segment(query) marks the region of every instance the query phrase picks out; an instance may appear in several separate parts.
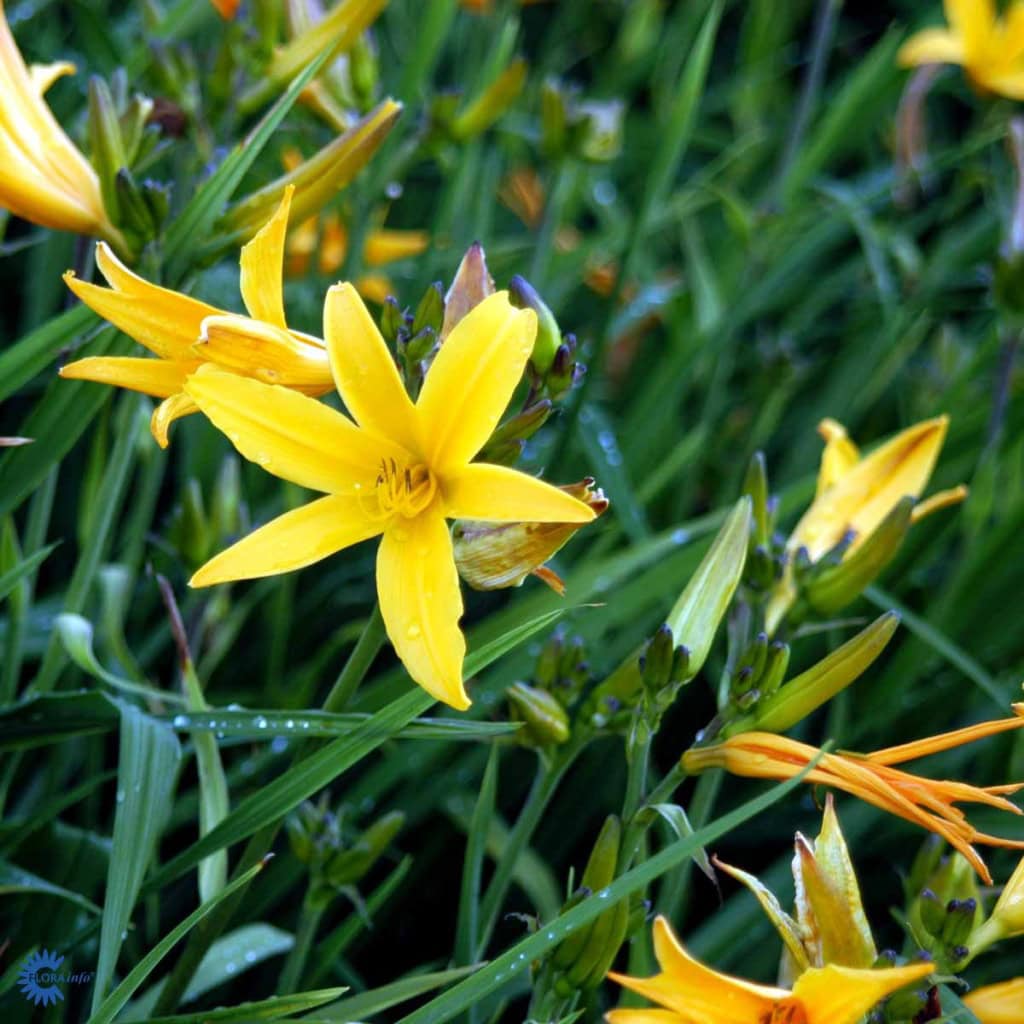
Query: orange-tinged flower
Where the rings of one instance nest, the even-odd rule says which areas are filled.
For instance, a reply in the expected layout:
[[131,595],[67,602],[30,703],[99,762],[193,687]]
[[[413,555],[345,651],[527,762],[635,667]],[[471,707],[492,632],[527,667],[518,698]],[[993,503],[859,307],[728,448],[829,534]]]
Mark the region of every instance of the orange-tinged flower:
[[221,16],[226,20],[231,20],[236,16],[241,0],[210,0],[211,4]]
[[783,780],[797,775],[820,757],[804,778],[808,783],[832,786],[942,836],[966,858],[985,882],[991,884],[991,875],[972,843],[1024,849],[1024,843],[977,832],[956,803],[967,802],[983,804],[1017,814],[1023,813],[1005,797],[1024,787],[1024,783],[985,787],[954,781],[933,780],[907,773],[891,766],[1024,725],[1024,704],[1013,705],[1017,717],[987,722],[920,741],[863,755],[846,752],[837,754],[823,753],[817,748],[773,733],[746,732],[709,746],[691,748],[682,757],[682,767],[691,774],[718,767],[740,776]]
[[994,93],[1018,100],[1024,99],[1024,2],[1017,0],[1009,4],[1003,17],[998,16],[996,0],[943,0],[948,28],[928,28],[917,33],[906,42],[898,54],[899,63],[904,66],[931,64],[960,64],[973,85],[983,93]]
[[982,1024],[1020,1024],[1024,1019],[1024,976],[1008,981],[979,988],[964,996],[962,1000]]
[[506,292],[496,293],[474,308],[453,330],[431,365],[415,405],[406,392],[389,349],[353,286],[346,283],[331,288],[325,304],[325,335],[334,379],[344,404],[354,419],[295,391],[228,374],[208,364],[186,381],[186,392],[242,454],[278,476],[327,495],[277,518],[211,560],[191,578],[193,587],[268,576],[304,567],[362,540],[382,536],[377,559],[377,590],[388,635],[412,678],[436,698],[462,710],[470,704],[461,675],[466,643],[458,626],[463,607],[447,518],[494,521],[587,522],[595,517],[590,507],[549,484],[503,466],[471,462],[492,434],[521,377],[532,350],[537,315],[511,306]]
[[94,169],[62,129],[42,96],[57,77],[75,70],[68,62],[28,69],[16,44],[7,22],[3,4],[0,0],[0,166],[0,206],[27,220],[45,227],[103,237],[119,248],[124,248],[124,239],[112,223],[104,207],[99,179]]
[[876,970],[831,966],[804,970],[791,990],[757,984],[718,972],[694,959],[678,941],[665,917],[657,917],[653,929],[655,955],[662,971],[650,978],[636,978],[611,972],[607,977],[658,1004],[662,1009],[616,1009],[605,1015],[609,1024],[856,1024],[874,1006],[895,991],[926,977],[934,969],[927,963]]
[[283,308],[282,271],[285,235],[292,192],[289,188],[275,214],[241,252],[241,291],[249,316],[230,313],[185,295],[150,283],[125,268],[103,242],[97,248],[97,265],[111,287],[105,288],[78,280],[71,271],[64,275],[68,287],[87,305],[156,355],[158,359],[127,357],[90,357],[66,365],[59,370],[62,377],[100,382],[131,389],[163,399],[154,412],[151,423],[152,434],[163,448],[168,444],[168,428],[175,419],[198,410],[183,389],[185,379],[205,362],[215,363],[232,373],[282,385],[316,397],[330,391],[333,385],[326,350],[320,339],[288,329]]

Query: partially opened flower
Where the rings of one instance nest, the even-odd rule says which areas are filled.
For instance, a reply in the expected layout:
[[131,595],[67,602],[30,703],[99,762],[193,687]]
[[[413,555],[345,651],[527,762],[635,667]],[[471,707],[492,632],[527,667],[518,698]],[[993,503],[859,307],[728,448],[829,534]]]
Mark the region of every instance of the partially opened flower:
[[971,933],[968,944],[973,954],[977,954],[995,943],[1007,938],[1024,935],[1024,859],[1022,859],[1002,891],[991,914]]
[[991,875],[972,843],[1024,849],[1024,842],[1005,839],[977,831],[956,804],[963,802],[979,803],[1016,814],[1023,813],[1005,797],[1024,788],[1024,783],[979,788],[963,782],[933,780],[903,772],[890,766],[956,747],[984,737],[1024,726],[1024,704],[1014,705],[1016,717],[991,721],[866,755],[822,753],[818,748],[775,734],[760,732],[743,733],[713,745],[692,748],[682,756],[682,766],[691,775],[712,768],[723,768],[736,775],[780,780],[795,777],[817,761],[803,778],[809,783],[834,787],[943,837],[966,858],[985,882],[991,884]]
[[1005,16],[999,17],[995,0],[943,0],[948,27],[924,29],[911,37],[899,51],[898,60],[902,66],[915,66],[927,64],[960,64],[974,86],[982,92],[993,93],[1019,100],[1024,98],[1024,3],[1015,0],[1007,6]]
[[1024,976],[1004,982],[982,987],[974,990],[962,998],[963,1003],[978,1019],[982,1024],[1019,1024],[1024,1018]]
[[12,35],[0,0],[0,166],[0,205],[20,217],[45,227],[104,237],[121,249],[125,242],[104,208],[99,179],[93,167],[64,132],[43,98],[44,93],[58,77],[74,70],[73,65],[63,63],[29,69],[26,65]]
[[[821,421],[818,430],[825,442],[814,499],[785,544],[791,558],[802,549],[813,564],[846,539],[850,540],[843,557],[849,560],[904,498],[919,499],[931,476],[948,428],[948,417],[942,416],[909,426],[863,458],[843,426],[831,418]],[[767,632],[773,633],[796,596],[791,566],[771,599],[766,614]],[[968,490],[961,485],[916,503],[910,515],[915,523],[932,512],[964,500]]]
[[611,972],[607,977],[658,1004],[662,1009],[616,1009],[605,1015],[609,1024],[857,1024],[874,1006],[894,992],[927,976],[934,968],[928,963],[874,970],[839,967],[810,968],[800,975],[792,990],[757,984],[717,972],[691,957],[673,933],[665,917],[657,917],[653,927],[654,950],[661,971],[650,978],[636,978]]
[[273,217],[241,251],[241,292],[249,317],[230,313],[183,294],[147,282],[124,267],[105,243],[97,246],[97,265],[111,287],[105,288],[79,280],[69,270],[64,279],[73,292],[91,308],[152,352],[156,357],[90,357],[67,364],[59,370],[62,377],[112,384],[164,399],[154,412],[150,428],[161,447],[167,446],[169,423],[198,409],[183,389],[185,378],[205,362],[215,363],[231,373],[279,384],[318,397],[333,388],[326,350],[320,339],[289,329],[285,320],[282,285],[284,241],[292,192],[288,190]]
[[187,394],[244,455],[278,476],[327,495],[275,519],[211,560],[193,576],[193,587],[267,576],[305,567],[362,540],[382,535],[377,558],[377,589],[387,633],[412,678],[436,698],[462,710],[470,704],[461,675],[466,643],[458,625],[463,608],[447,517],[490,521],[587,522],[595,517],[590,507],[558,488],[506,467],[471,461],[488,440],[516,388],[532,350],[537,316],[531,311],[513,309],[505,292],[496,293],[470,312],[445,341],[426,376],[417,403],[410,400],[386,344],[354,288],[348,283],[332,287],[325,303],[325,333],[335,384],[355,423],[340,412],[286,388],[270,386],[205,365],[186,382]]

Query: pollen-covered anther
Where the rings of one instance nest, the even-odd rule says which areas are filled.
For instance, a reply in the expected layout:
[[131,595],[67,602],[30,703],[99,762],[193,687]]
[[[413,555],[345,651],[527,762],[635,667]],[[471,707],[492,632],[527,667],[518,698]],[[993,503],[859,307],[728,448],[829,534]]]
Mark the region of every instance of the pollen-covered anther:
[[430,506],[437,493],[437,482],[426,465],[400,466],[394,458],[382,460],[379,473],[375,482],[375,491],[380,514],[389,518],[398,515],[407,518],[414,518]]
[[760,1024],[808,1024],[808,1019],[803,1006],[798,999],[787,999],[777,1002],[767,1013],[762,1016]]

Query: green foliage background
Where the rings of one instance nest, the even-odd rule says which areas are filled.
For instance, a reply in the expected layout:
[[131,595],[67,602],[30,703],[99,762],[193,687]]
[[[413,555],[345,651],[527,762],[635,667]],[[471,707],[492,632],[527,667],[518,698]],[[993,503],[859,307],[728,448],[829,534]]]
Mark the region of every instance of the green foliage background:
[[[393,181],[388,225],[429,230],[429,251],[393,271],[401,303],[413,306],[431,281],[449,281],[466,246],[482,241],[498,286],[525,273],[584,347],[588,381],[530,448],[526,465],[562,482],[593,474],[612,500],[611,511],[556,558],[570,591],[562,603],[539,584],[467,600],[471,651],[548,612],[566,610],[559,626],[584,639],[593,675],[606,674],[662,621],[739,489],[750,455],[763,449],[787,528],[811,495],[820,446],[814,427],[823,416],[837,417],[865,445],[943,410],[953,419],[932,489],[969,482],[970,501],[917,526],[883,580],[849,612],[858,621],[889,607],[906,612],[895,642],[865,677],[796,731],[805,740],[867,750],[1000,715],[1020,695],[1024,477],[1017,323],[992,302],[992,266],[1007,235],[1015,181],[1003,141],[1011,105],[974,96],[957,70],[944,73],[927,102],[928,171],[909,189],[893,167],[896,114],[905,77],[893,57],[908,28],[937,18],[939,3],[835,4],[831,22],[811,2],[556,2],[474,16],[449,1],[392,0],[373,31],[380,50],[380,89],[407,106],[390,142],[339,201],[359,239]],[[199,789],[191,737],[140,713],[119,718],[99,697],[72,705],[67,698],[104,687],[69,661],[53,630],[57,613],[74,611],[94,622],[97,657],[115,674],[177,692],[175,653],[153,572],[165,574],[179,597],[208,702],[297,713],[320,706],[372,608],[372,552],[360,548],[294,575],[212,592],[189,592],[177,518],[193,480],[210,508],[229,444],[198,416],[176,424],[166,454],[145,433],[146,401],[96,385],[56,381],[54,368],[95,329],[74,313],[59,274],[84,256],[75,238],[9,223],[1,246],[0,434],[26,434],[36,443],[0,455],[0,648],[3,821],[1,1002],[9,1019],[88,1017],[84,995],[35,1015],[13,985],[23,953],[57,946],[80,971],[103,964],[99,906],[127,932],[110,974],[120,980],[197,906],[194,870],[175,878],[159,868],[197,840]],[[355,825],[398,808],[408,824],[361,888],[373,928],[342,898],[326,914],[300,990],[348,984],[352,995],[453,966],[467,832],[489,878],[536,771],[533,753],[485,735],[390,739],[324,765],[319,780]],[[163,43],[191,74],[169,82],[138,3],[24,0],[6,11],[28,59],[74,58],[81,70],[104,75],[125,66],[134,88],[194,103],[187,129],[155,166],[179,211],[253,121],[242,119],[215,77],[226,48],[252,48],[244,18],[227,28],[200,2],[167,6]],[[620,810],[626,770],[620,738],[594,742],[561,783],[518,865],[504,911],[553,916],[607,814]],[[682,858],[647,891],[699,956],[749,977],[772,977],[778,948],[752,898],[725,883],[720,894]],[[211,974],[209,991],[180,1012],[273,996],[283,938],[295,930],[304,870],[279,837],[276,858],[247,889],[228,930],[265,923]],[[547,159],[538,152],[539,91],[548,75],[578,83],[584,96],[626,103],[621,152],[607,163]],[[846,798],[838,803],[873,922],[882,941],[901,941],[889,911],[922,834]],[[433,98],[453,87],[472,97],[515,52],[530,61],[527,88],[496,126],[468,142],[418,144]],[[785,891],[793,832],[818,826],[812,792],[800,789],[710,846]],[[260,739],[219,737],[232,807],[261,800],[305,743],[278,721]],[[667,719],[655,745],[654,764],[663,775],[713,713],[712,691],[725,655],[721,636],[705,669]],[[989,785],[1024,776],[1024,741],[1003,737],[928,763],[927,772]],[[502,689],[529,674],[550,622],[479,675],[472,721],[507,721]],[[257,155],[241,191],[277,176],[285,144],[312,150],[331,134],[296,107]],[[455,979],[446,975],[398,990],[417,999],[391,1009],[389,996],[342,1008],[338,1019],[451,1020],[425,993]],[[495,970],[474,990],[471,1020],[522,1019],[528,976]],[[697,828],[765,788],[717,777],[680,791]],[[550,197],[543,220],[531,230],[497,199],[507,173],[531,165]],[[389,652],[378,658],[350,710],[379,713],[412,691]],[[242,463],[240,485],[249,522],[261,523],[298,499],[273,477]],[[285,294],[292,326],[317,333],[325,278],[291,280]],[[194,275],[195,294],[238,308],[232,255]],[[612,260],[626,267],[623,287],[602,298],[583,283],[590,266]],[[104,891],[111,857],[119,879],[147,876],[138,905],[112,910],[116,894]],[[798,642],[793,663],[799,670],[850,635],[848,625]],[[1019,946],[978,961],[971,980],[1000,980],[1019,970]],[[84,109],[84,74],[54,88],[53,107],[72,118]],[[500,917],[487,960],[524,938],[522,918]],[[495,744],[494,809],[485,838],[477,798]],[[1024,825],[972,811],[979,828],[1024,839]],[[48,691],[28,745],[24,699]],[[125,605],[118,611],[105,566],[122,565]],[[1014,857],[994,852],[988,859],[997,880],[1008,876]],[[138,861],[145,829],[154,829],[155,862]],[[142,992],[173,966],[177,952],[143,979]],[[571,225],[579,244],[564,252],[554,239]],[[699,63],[702,27],[711,46],[706,78]],[[240,832],[227,846],[234,867],[245,844]],[[587,1010],[592,1020],[614,995],[609,988]],[[23,560],[57,542],[40,566]]]

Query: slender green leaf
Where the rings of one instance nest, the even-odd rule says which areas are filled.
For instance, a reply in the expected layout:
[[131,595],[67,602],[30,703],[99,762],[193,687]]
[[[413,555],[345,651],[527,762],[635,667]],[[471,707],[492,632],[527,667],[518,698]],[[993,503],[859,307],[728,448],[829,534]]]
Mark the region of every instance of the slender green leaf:
[[244,1002],[234,1006],[202,1011],[194,1013],[159,1017],[149,1017],[125,1024],[203,1024],[207,1022],[226,1022],[264,1020],[278,1020],[319,1006],[336,999],[348,989],[342,987],[274,997],[255,1002]]
[[55,542],[37,551],[0,576],[0,600],[4,599],[17,586],[19,582],[35,570],[60,543]]
[[433,973],[413,975],[390,984],[349,997],[319,1009],[302,1019],[310,1021],[352,1021],[374,1015],[401,1003],[464,978],[477,970],[477,964]]
[[80,894],[49,882],[18,866],[4,861],[0,861],[0,896],[10,896],[20,894],[51,895],[71,902],[93,914],[101,914],[100,908],[91,901]]

